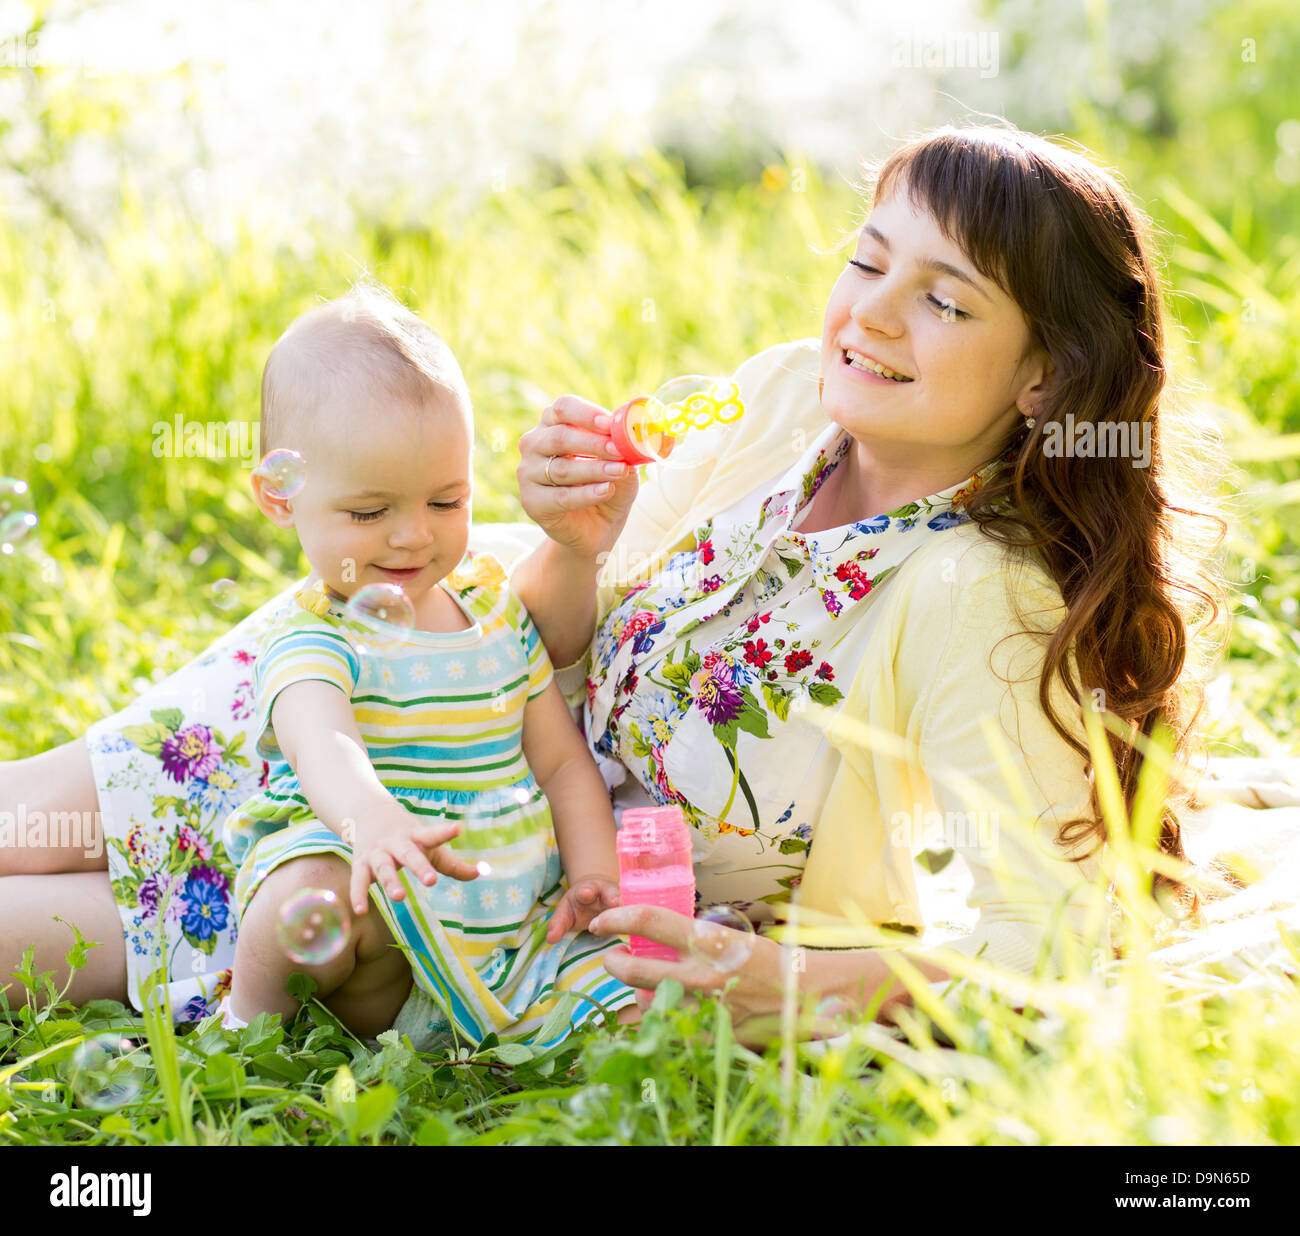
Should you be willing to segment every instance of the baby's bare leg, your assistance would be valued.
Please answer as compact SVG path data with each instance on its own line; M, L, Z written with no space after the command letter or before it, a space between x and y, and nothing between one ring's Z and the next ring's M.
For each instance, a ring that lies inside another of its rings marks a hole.
M354 917L351 939L338 956L317 966L293 961L285 954L277 939L278 916L285 900L304 888L332 889L346 907L351 871L349 863L330 853L297 858L271 871L253 897L240 923L233 970L230 1006L236 1017L248 1022L261 1011L281 1013L288 1021L300 1007L285 989L290 973L303 972L316 981L321 1002L357 1036L373 1037L390 1027L412 988L411 967L373 906L364 916Z
M9 977L19 964L27 947L36 946L34 971L53 970L56 990L61 990L70 973L64 955L75 941L70 927L53 919L54 915L76 924L85 941L100 941L100 947L88 950L85 967L76 972L66 998L78 1005L103 997L127 1003L127 966L122 925L107 872L96 872L0 877L0 987L10 984L6 995L11 1010L21 1006L27 997L20 984Z
M0 763L0 809L14 821L14 845L0 845L0 876L107 871L98 795L88 751L83 737L28 758Z

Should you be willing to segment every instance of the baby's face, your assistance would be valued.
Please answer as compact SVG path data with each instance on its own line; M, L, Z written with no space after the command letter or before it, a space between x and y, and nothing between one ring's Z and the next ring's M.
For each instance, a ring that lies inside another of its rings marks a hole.
M366 584L399 584L414 604L459 564L466 551L471 520L472 488L471 434L468 419L448 392L437 405L420 408L397 406L321 409L307 441L299 448L306 463L306 484L288 505L305 554L318 575L338 594L347 598Z

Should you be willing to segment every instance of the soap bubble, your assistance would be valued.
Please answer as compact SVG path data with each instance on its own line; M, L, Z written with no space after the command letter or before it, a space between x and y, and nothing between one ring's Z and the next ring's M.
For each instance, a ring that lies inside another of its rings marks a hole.
M213 584L210 591L212 602L219 610L230 610L238 601L237 584L228 578L223 578Z
M599 1083L581 1089L568 1100L568 1107L571 1114L584 1125L598 1124L608 1120L614 1097L613 1088L607 1084Z
M68 1073L73 1095L82 1107L98 1111L113 1111L135 1101L141 1092L146 1071L136 1045L116 1032L105 1032L86 1040L77 1047L68 1065Z
M267 491L273 496L285 499L293 499L302 489L306 480L306 468L303 456L296 451L287 449L280 449L268 453L255 470L255 474L265 478Z
M12 504L12 499L24 497L28 491L28 483L24 480L8 477L0 477L0 511L7 511Z
M726 904L705 908L696 915L688 950L692 957L724 973L735 970L746 962L753 951L756 937L753 925L747 917Z
M363 586L349 599L345 610L349 617L366 625L374 633L366 638L362 651L381 652L402 642L404 633L415 628L415 613L413 605L399 585L375 583Z
M294 961L302 964L319 965L330 961L341 953L350 938L351 919L346 907L333 890L308 888L301 890L288 899L281 908L277 930L278 939L286 954Z
M29 511L15 511L0 517L0 551L6 555L14 553L14 547L24 539L38 523L37 515Z
M814 1009L814 1029L820 1038L836 1037L848 1033L853 1027L860 1012L849 1000L836 996L831 996L822 1000Z

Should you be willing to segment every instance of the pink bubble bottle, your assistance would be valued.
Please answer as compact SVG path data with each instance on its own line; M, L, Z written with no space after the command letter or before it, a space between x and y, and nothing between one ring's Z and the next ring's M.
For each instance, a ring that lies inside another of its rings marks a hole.
M620 867L620 896L623 905L642 904L660 906L694 919L695 885L689 829L679 806L628 809L623 812L616 845ZM632 955L670 961L679 961L678 950L633 934L628 943Z

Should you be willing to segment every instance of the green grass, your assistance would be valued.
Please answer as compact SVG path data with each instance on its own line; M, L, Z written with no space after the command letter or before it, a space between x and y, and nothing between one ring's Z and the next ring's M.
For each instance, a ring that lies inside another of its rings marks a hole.
M154 457L154 422L255 420L261 362L279 331L314 300L339 295L363 267L403 296L449 339L475 394L478 438L476 520L522 518L515 491L516 441L554 396L570 390L610 406L676 372L726 372L762 346L820 331L822 305L841 259L827 252L854 221L855 197L805 166L801 193L779 177L708 188L688 185L672 162L650 152L633 164L571 167L551 182L494 194L466 216L438 210L417 230L360 224L349 236L307 236L281 248L246 230L222 247L185 220L131 202L95 252L54 226L37 232L0 226L0 335L11 358L0 394L1 472L28 480L40 534L0 565L0 759L26 755L67 739L174 669L305 569L295 546L256 515L240 461ZM736 1046L723 1008L682 1008L668 985L640 1028L598 1029L527 1061L493 1046L451 1057L420 1056L395 1040L372 1054L314 1002L289 1027L265 1016L238 1034L206 1023L185 1032L107 1002L34 1011L41 976L22 973L8 988L14 1020L0 1029L0 1138L23 1143L858 1143L1294 1143L1300 1136L1297 997L1255 990L1175 996L1147 976L1139 948L1100 993L1085 980L1042 990L1027 1014L966 984L960 1015L935 1013L960 1051L939 1045L919 1019L900 1041L864 1024L849 1045L791 1066L791 1041L756 1052ZM1290 342L1300 334L1300 251L1293 236L1202 209L1192 189L1165 174L1134 189L1159 213L1179 335L1178 366L1222 426L1244 493L1224 566L1238 593L1230 653L1231 707L1214 721L1217 750L1268 754L1295 749L1300 470L1277 436L1300 433L1300 383ZM74 1086L79 1041L108 1030L127 1039L140 1094L116 1111L87 1107ZM238 605L218 608L209 589L222 577L237 581Z

